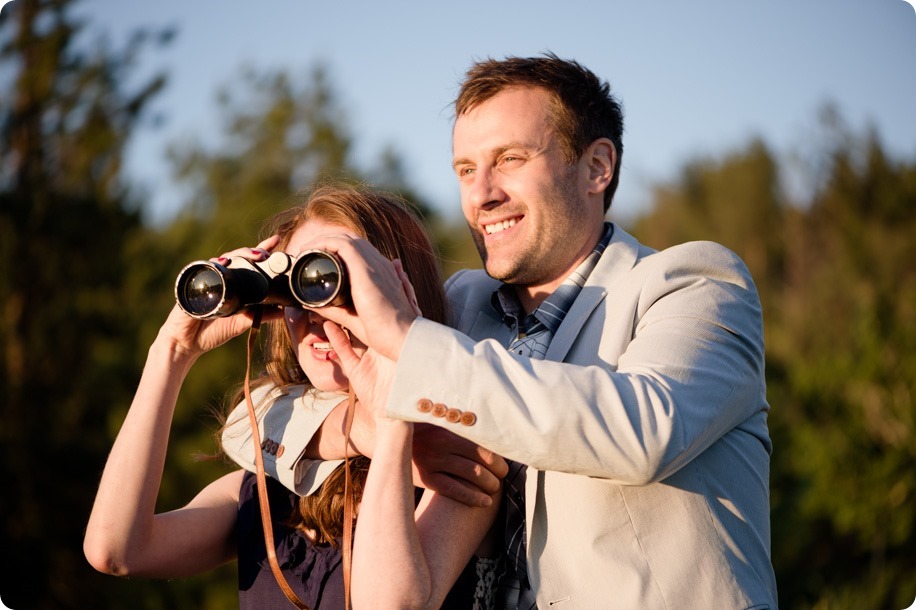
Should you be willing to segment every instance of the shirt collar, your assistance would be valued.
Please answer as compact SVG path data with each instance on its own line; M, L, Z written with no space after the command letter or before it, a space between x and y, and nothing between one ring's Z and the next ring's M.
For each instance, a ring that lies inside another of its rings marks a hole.
M563 283L541 303L531 315L546 326L552 333L556 332L607 246L613 234L614 227L612 223L605 223L603 235L589 255ZM504 323L511 327L525 317L521 304L512 285L503 283L491 296L491 304Z

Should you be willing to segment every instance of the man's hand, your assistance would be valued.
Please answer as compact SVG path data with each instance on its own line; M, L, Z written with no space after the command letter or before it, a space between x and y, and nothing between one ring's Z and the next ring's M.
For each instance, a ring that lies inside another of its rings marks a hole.
M416 486L427 488L469 506L489 506L492 501L491 496L500 491L502 480L508 472L508 466L503 458L443 428L430 424L416 423L414 427L413 448L413 479Z
M386 258L366 240L349 235L332 235L319 238L309 243L309 247L325 250L336 254L345 263L350 283L351 307L323 307L319 311L323 317L347 329L364 343L392 361L396 361L412 323L419 314L410 290L405 287L406 278L400 265Z

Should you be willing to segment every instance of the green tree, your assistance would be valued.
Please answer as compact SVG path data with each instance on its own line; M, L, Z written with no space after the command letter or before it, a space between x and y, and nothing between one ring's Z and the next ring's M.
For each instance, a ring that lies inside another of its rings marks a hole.
M170 154L177 181L189 187L191 195L176 226L192 219L207 226L207 233L194 237L199 253L208 255L250 241L260 220L283 208L290 194L318 179L328 178L357 179L358 173L347 163L351 142L345 128L346 118L341 110L324 69L318 65L305 79L293 79L284 71L262 73L244 67L239 78L218 93L218 110L223 125L218 146L211 150L198 141L184 141L171 146Z
M916 435L914 407L916 384L916 329L913 324L916 283L916 163L890 161L873 131L861 137L840 130L839 144L829 151L826 179L791 226L793 248L788 251L782 332L773 340L772 353L782 369L777 389L782 387L786 503L773 515L798 518L807 526L800 532L785 531L785 567L807 577L786 584L798 588L799 598L830 608L905 608L916 595L916 556L911 550L916 547Z
M92 45L79 38L83 27L70 16L71 1L18 0L4 7L0 24L0 57L3 63L0 108L0 328L0 393L3 397L2 456L0 467L6 490L0 509L3 550L9 560L1 578L3 601L16 608L55 608L102 605L99 581L81 555L81 539L93 494L92 488L109 443L102 431L108 408L129 396L135 377L130 340L137 326L121 288L126 244L141 228L138 207L121 175L121 158L130 134L166 80L158 74L130 91L119 85L147 45L168 43L171 32L137 32L123 48L113 49L104 40Z
M317 67L303 79L249 70L219 97L224 124L218 148L211 149L190 140L176 144L172 151L176 177L192 193L183 212L165 227L150 228L141 224L142 201L130 189L120 163L131 133L147 120L150 104L166 80L159 74L129 90L123 86L149 44L167 44L173 33L140 31L119 49L103 40L90 44L70 12L74 0L18 0L4 8L0 22L2 61L0 96L0 350L0 391L3 395L2 468L7 491L0 507L3 551L15 559L0 578L0 594L6 604L18 608L115 607L175 608L223 608L237 603L235 566L181 581L124 580L96 574L81 555L82 536L101 468L130 402L150 342L175 299L170 289L182 264L254 241L261 221L282 207L291 193L325 177L359 180L362 175L348 160L351 144L343 114L324 69ZM245 371L242 341L203 358L190 377L181 398L159 509L175 508L228 466L218 461L198 461L195 455L214 453L212 408L223 408L225 396ZM371 179L414 200L395 153L385 152Z
M453 214L441 214L427 204L422 199L409 185L401 159L394 149L388 148L382 152L378 167L368 172L369 180L380 187L399 194L416 205L418 211L427 222L428 227L440 255L443 277L447 278L460 269L481 267L481 261L466 224L460 213L456 219Z
M786 246L784 231L787 202L780 188L780 171L776 160L762 139L755 138L744 149L725 155L722 160L698 159L687 163L674 184L660 184L654 188L651 212L634 223L633 230L646 242L657 249L692 240L715 240L741 255L755 279L763 301L769 304L779 301ZM765 308L766 323L774 313L773 308Z

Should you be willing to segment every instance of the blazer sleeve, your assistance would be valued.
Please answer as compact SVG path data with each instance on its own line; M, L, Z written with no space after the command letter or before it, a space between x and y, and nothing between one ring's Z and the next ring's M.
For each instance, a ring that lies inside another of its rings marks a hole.
M696 242L649 256L607 289L608 295L580 328L565 362L535 360L508 353L503 345L491 339L477 342L457 331L419 318L412 326L399 361L386 412L392 417L441 425L501 455L536 468L606 478L621 484L646 484L666 478L733 429L754 435L770 450L766 419L761 310L758 296L744 264L724 247ZM448 417L448 409L457 410L457 416Z

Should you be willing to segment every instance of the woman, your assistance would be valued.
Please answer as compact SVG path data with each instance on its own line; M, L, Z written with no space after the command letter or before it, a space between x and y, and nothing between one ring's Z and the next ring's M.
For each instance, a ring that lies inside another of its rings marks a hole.
M202 573L235 559L239 560L240 602L243 607L281 607L288 603L265 562L254 475L241 468L205 486L186 507L156 515L155 502L162 476L170 426L182 381L199 356L251 328L253 315L250 309L225 318L197 321L175 306L153 343L134 400L112 449L102 477L84 541L86 558L97 570L114 575L172 578ZM460 608L475 605L476 572L493 572L493 562L469 561L495 518L498 495L487 509L467 507L427 491L412 515L398 510L392 520L370 522L365 529L364 543L371 537L374 544L356 544L352 587L361 592L357 605L365 607L438 607L446 602ZM320 239L341 235L364 237L386 257L399 260L404 275L411 275L417 309L431 319L445 320L446 305L433 252L423 227L400 201L369 190L346 186L318 187L303 203L279 215L269 224L270 237L253 249L239 249L219 258L243 256L254 261L266 260L270 250L283 251L294 257ZM341 474L336 470L312 497L300 498L268 478L276 553L285 578L297 596L312 608L344 608L339 536L343 528ZM282 400L288 409L324 407L346 401L350 385L327 338L340 330L317 313L300 307L262 308L269 338L265 355L267 377L253 393L263 421ZM392 553L420 552L417 557L401 557L396 560L417 565L403 587L383 587L366 597L374 566L394 560ZM400 425L393 434L383 433L375 454L381 467L409 468L410 437ZM246 422L231 415L223 432L224 444L245 435ZM366 476L365 463L355 463L353 489L358 497ZM396 477L399 498L413 495L409 477ZM354 337L352 348L358 356L366 353ZM461 585L448 594L457 579Z

